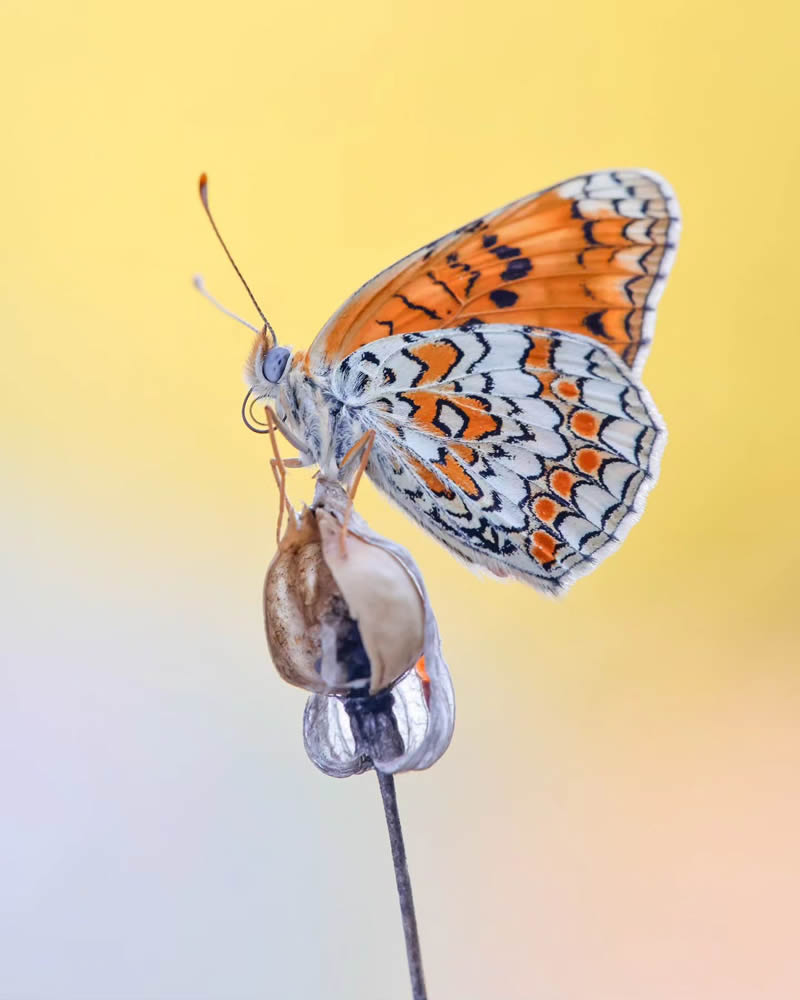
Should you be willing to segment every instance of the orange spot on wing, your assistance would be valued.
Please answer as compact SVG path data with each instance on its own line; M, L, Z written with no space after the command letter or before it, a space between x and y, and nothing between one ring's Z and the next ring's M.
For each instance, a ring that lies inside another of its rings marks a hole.
M551 487L556 493L565 498L569 499L571 489L577 478L565 469L557 469L551 473L549 480Z
M595 415L586 411L580 410L572 415L570 422L571 427L575 433L583 437L595 437L599 428L599 420Z
M463 399L451 400L468 418L468 423L461 435L465 440L476 440L481 438L485 435L496 431L499 425L499 420L489 412L489 405L482 400L472 397L463 397Z
M556 515L558 508L555 502L551 499L547 497L539 497L534 504L534 512L539 519L547 523L551 522Z
M458 360L459 353L453 344L439 342L421 345L412 349L410 353L421 362L429 367L423 374L418 383L422 385L441 381L446 377Z
M580 395L580 391L575 383L562 379L556 385L556 392L562 397L569 400L577 399Z
M452 451L459 457L471 465L477 461L478 455L476 451L467 445L458 443L455 443L450 446Z
M601 463L601 457L598 452L590 448L585 448L578 451L575 460L577 467L583 472L590 475L594 475L597 471Z
M481 495L481 491L475 482L449 452L444 461L437 461L435 464L452 483L473 499L477 498Z
M554 562L555 556L556 539L546 532L541 530L533 533L532 539L531 554L540 564L544 566Z
M412 418L413 423L426 432L433 435L442 436L445 432L434 424L437 412L437 403L441 396L430 392L411 392L403 394L412 404L416 408Z
M428 468L415 458L408 456L409 463L414 469L422 480L431 490L435 494L449 500L455 497L453 490L448 487Z
M462 414L465 423L460 435L464 440L477 440L490 433L496 431L500 420L491 414L488 404L483 400L473 397L455 397L429 391L407 392L403 395L416 407L411 422L430 435L445 436L446 432L434 422L437 416L439 402L445 401Z

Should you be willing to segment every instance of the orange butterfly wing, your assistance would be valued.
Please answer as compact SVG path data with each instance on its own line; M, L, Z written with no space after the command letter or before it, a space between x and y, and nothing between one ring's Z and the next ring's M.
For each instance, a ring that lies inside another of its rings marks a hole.
M645 171L621 170L582 175L510 204L418 250L370 280L335 313L312 344L307 362L311 366L332 366L357 349L387 335L456 327L473 318L486 322L537 326L586 335L610 347L630 369L641 370L651 337L655 306L673 258L679 227L677 207L668 184L659 177Z

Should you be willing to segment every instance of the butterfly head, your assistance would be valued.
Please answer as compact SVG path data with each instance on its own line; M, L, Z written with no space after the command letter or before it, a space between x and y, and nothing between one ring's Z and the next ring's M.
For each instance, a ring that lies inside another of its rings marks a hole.
M258 397L271 397L276 395L278 387L286 375L292 354L291 349L283 346L278 346L273 330L265 326L254 341L245 368L245 380Z
M262 434L269 432L269 422L265 423L260 414L273 403L276 413L285 415L287 402L285 386L292 367L293 352L291 348L277 345L274 333L270 328L264 327L254 341L244 368L244 377L248 390L242 405L242 416L247 428ZM278 417L281 431L286 434L283 417Z

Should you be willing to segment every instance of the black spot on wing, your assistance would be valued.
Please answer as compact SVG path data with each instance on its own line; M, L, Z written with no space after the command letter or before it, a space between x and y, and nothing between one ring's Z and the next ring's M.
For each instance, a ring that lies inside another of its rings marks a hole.
M508 245L502 245L492 249L491 251L498 259L503 260L520 256L522 252L519 248L507 246Z
M517 280L526 276L532 269L532 264L529 258L525 257L518 257L510 261L505 270L501 273L500 278L505 281Z
M518 294L507 289L500 288L492 291L489 296L491 300L497 307L502 309L511 307L518 301Z

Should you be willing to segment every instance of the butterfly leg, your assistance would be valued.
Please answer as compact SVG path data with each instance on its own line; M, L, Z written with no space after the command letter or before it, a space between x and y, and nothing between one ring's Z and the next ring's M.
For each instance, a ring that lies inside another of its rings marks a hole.
M353 503L358 486L368 463L375 440L375 431L370 429L348 450L340 464L340 470L344 470L348 463L352 461L360 451L361 456L357 470L352 483L348 491L348 495L351 502L346 511L341 528L340 544L342 557L346 555L346 537L350 514L353 508Z
M276 481L279 491L279 514L276 531L276 540L280 543L284 509L292 520L296 517L295 512L286 494L286 469L291 468L301 468L304 463L298 458L283 459L279 449L276 432L276 418L269 407L265 407L268 430L274 457L270 461L270 466Z
M351 448L344 457L340 467L343 469L347 463L353 459L360 449L362 453L358 468L348 492L351 501L353 501L359 484L368 463L375 440L375 430L368 430Z

